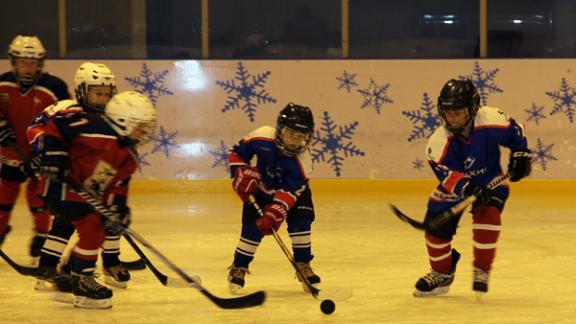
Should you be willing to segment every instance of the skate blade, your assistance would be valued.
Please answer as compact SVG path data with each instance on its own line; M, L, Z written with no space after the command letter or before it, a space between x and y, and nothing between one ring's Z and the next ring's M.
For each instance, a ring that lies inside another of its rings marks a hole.
M55 293L50 294L50 299L57 302L69 304L73 304L75 300L75 296L69 293L57 292L53 292Z
M229 288L230 294L234 295L238 295L242 293L241 292L243 288L242 286L233 283L229 283Z
M112 307L112 302L110 298L97 300L88 298L87 297L75 296L75 298L73 302L74 306L79 308L98 309L107 309Z
M104 281L107 285L112 286L117 288L126 289L127 287L127 282L119 282L115 280L112 276L105 275Z
M487 292L475 291L476 299L479 302L481 302L483 297L486 293Z
M443 295L448 293L449 292L449 288L450 287L447 286L443 287L439 287L428 292L416 290L413 292L413 296L416 297L433 297Z
M38 292L51 292L56 290L53 284L45 280L38 279L34 287L34 290Z

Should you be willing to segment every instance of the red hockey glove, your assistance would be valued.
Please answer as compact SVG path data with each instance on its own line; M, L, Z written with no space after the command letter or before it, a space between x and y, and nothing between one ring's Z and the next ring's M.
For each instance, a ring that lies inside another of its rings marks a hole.
M264 235L272 235L272 229L277 231L286 217L287 217L287 211L283 205L276 203L271 203L265 207L263 216L256 220L256 225Z
M234 190L242 200L244 202L248 202L248 197L256 192L257 186L262 180L261 176L257 168L249 166L243 166L237 168L235 174L232 184Z

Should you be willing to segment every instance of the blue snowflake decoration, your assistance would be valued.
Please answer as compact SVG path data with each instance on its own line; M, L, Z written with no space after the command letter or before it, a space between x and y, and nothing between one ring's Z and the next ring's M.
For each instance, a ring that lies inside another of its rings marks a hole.
M209 151L209 153L213 156L214 160L214 164L213 162L211 169L219 166L222 167L227 168L228 166L228 152L229 150L227 146L225 145L223 140L220 140L220 145L218 149L213 151Z
M345 69L341 77L336 77L336 79L339 83L338 90L344 88L346 89L348 93L350 93L352 88L359 85L353 80L356 76L356 74L348 74L346 70Z
M371 77L369 86L365 89L360 89L356 91L364 97L363 103L362 101L361 109L368 107L373 107L379 115L380 114L382 105L388 103L393 103L393 101L387 96L387 92L390 85L389 83L383 86L379 86Z
M556 162L557 158L553 156L551 150L555 144L545 145L543 144L541 139L538 137L536 147L532 149L534 156L534 161L541 166L543 171L546 171L547 166L549 162L553 160Z
M178 132L178 131L168 134L165 130L163 126L161 126L158 135L153 138L154 143L155 141L154 147L151 153L155 153L161 151L167 157L169 157L171 149L181 147L175 142L175 138Z
M225 90L227 94L234 93L228 96L225 106L220 110L224 113L233 109L242 109L247 115L252 123L255 119L254 115L257 105L253 102L255 99L258 104L265 103L276 103L276 99L272 98L266 91L264 87L266 80L272 73L269 71L253 76L245 69L240 61L238 64L238 70L234 79L222 81L218 80L215 82L218 86ZM245 103L240 107L240 101ZM239 84L235 84L237 80Z
M366 154L359 150L350 140L355 130L359 123L355 121L345 126L336 126L331 118L326 110L323 114L322 126L314 133L312 146L319 144L320 148L313 148L312 153L312 161L317 163L324 162L331 164L336 176L341 176L341 172L342 162L345 157L362 156ZM344 153L343 157L338 153Z
M168 70L164 70L158 73L152 73L149 69L146 63L143 63L143 68L138 77L130 78L132 77L126 77L125 80L127 81L140 92L146 94L155 106L156 106L159 96L172 95L174 94L171 91L163 85L166 77L169 72Z
M562 79L559 91L548 92L544 92L554 101L554 106L552 111L550 114L551 116L556 114L563 113L567 116L571 124L574 120L576 100L575 99L576 93L575 89L570 86L567 82L565 78Z
M137 165L139 173L142 173L142 170L144 166L150 166L151 164L146 160L146 156L150 154L149 153L145 153L143 154L137 154L138 161L138 165Z
M437 114L435 107L435 103L431 101L427 93L424 93L422 105L419 110L407 111L402 111L402 114L408 118L414 125L414 128L411 134L408 138L409 143L410 142L416 139L424 138L428 138L434 131L437 127L441 125L440 118Z
M418 158L414 161L412 161L412 168L420 171L421 170L424 168L424 160Z
M482 105L486 105L488 100L488 95L495 93L501 93L504 91L494 84L494 79L499 71L499 68L489 71L484 71L478 62L475 62L473 74L464 76L459 76L461 80L470 79L474 83L477 88L481 98Z
M527 117L526 122L534 121L536 125L540 125L539 124L540 119L544 119L547 117L543 114L544 106L538 106L534 103L532 103L532 106L528 109L524 109L524 110L528 115L528 119Z

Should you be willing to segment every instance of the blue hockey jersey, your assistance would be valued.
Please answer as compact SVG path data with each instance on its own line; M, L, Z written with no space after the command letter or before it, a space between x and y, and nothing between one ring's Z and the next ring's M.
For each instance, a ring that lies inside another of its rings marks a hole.
M237 168L243 165L249 165L255 156L257 158L256 165L262 177L262 181L258 187L260 194L266 194L269 199L282 204L289 210L295 203L301 194L309 184L309 178L312 168L312 162L311 155L308 149L295 156L288 156L281 153L277 148L275 141L275 135L276 129L269 126L264 126L257 129L245 137L229 151L229 163L231 174L233 177Z
M426 151L427 159L434 173L441 183L432 193L429 204L429 208L441 210L447 208L446 204L453 204L463 198L463 188L471 178L482 184L487 184L495 177L503 174L500 162L500 146L509 148L512 152L528 150L524 127L497 108L487 107L481 107L476 114L472 130L468 138L456 136L444 127L439 127L429 139ZM504 184L494 189L492 193L504 199L508 197L508 186Z

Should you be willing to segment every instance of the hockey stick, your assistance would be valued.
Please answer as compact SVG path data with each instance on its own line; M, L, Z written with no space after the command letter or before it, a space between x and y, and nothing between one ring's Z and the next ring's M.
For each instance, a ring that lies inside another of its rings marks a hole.
M187 282L181 278L175 278L169 277L164 274L158 270L140 248L131 236L127 234L122 235L140 257L144 263L145 267L147 266L161 284L167 287L176 288L181 288L190 287L191 284ZM192 276L196 282L200 282L200 278L196 276Z
M316 288L309 283L308 279L304 275L301 270L298 266L293 256L284 243L281 238L278 234L276 230L272 228L271 230L274 238L281 249L284 253L295 270L297 275L308 289L314 298L318 298L319 292L320 294L320 289ZM263 217L263 212L253 195L249 195L249 200L252 205L257 211L260 217Z
M30 276L37 277L41 275L42 271L37 267L30 267L21 265L12 260L9 256L5 254L3 250L0 249L0 257L6 261L12 268L20 274L26 276Z
M225 309L237 309L258 306L264 303L266 297L264 292L260 291L250 294L233 298L221 298L212 294L203 287L196 281L168 259L161 252L155 248L141 236L132 229L126 229L124 235L129 235L149 250L168 267L175 272L191 286L197 290L219 307ZM107 218L114 216L112 212L107 208L98 200L89 193L85 191L78 186L68 181L67 183L89 204L97 211Z
M425 230L432 230L437 229L463 211L470 205L474 203L478 197L477 195L471 195L458 203L446 211L440 214L427 222L420 222L408 216L402 212L393 204L389 204L390 207L395 215L401 220L407 223L416 229ZM490 190L491 190L499 186L503 182L509 178L511 174L505 174L495 178L485 187Z

